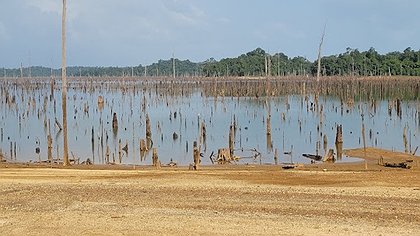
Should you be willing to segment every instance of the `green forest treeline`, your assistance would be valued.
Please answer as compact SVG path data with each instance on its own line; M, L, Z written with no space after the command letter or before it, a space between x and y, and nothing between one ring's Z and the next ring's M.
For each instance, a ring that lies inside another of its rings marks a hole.
M258 48L252 51L235 58L226 58L219 61L211 58L203 62L196 63L188 60L180 60L176 59L162 60L147 66L140 65L133 67L87 67L73 66L67 68L67 75L73 76L173 76L173 62L175 62L175 73L177 77L201 76L210 77L237 76L311 76L316 75L317 67L317 61L312 62L303 57L295 57L291 58L282 53L278 53L271 55L260 48ZM322 76L376 76L393 75L416 76L420 75L420 51L415 51L410 48L405 49L403 52L391 52L383 55L378 53L374 48L361 52L356 49L347 48L346 52L336 55L322 57L321 70ZM0 68L0 77L20 77L21 73L25 77L32 77L59 76L62 70L36 66L11 69Z

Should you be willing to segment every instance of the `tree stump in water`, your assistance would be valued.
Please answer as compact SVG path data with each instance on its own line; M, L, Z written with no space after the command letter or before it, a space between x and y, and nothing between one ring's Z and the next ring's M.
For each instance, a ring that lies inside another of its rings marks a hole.
M398 99L396 101L396 109L397 115L400 119L402 114L401 105L401 101L402 100Z
M119 140L118 151L119 164L123 163L122 162L122 147L121 140Z
M153 166L157 168L160 168L160 162L158 158L157 149L158 148L153 148L152 158Z
M114 132L116 132L118 129L118 122L117 115L114 111L113 115L112 126Z
M150 140L152 136L151 127L149 115L147 113L146 118L146 138L150 138Z
M234 148L234 126L232 125L230 126L229 139L229 146L230 156L233 156Z
M52 140L51 135L48 135L47 137L48 153L48 161L52 162Z
M339 143L343 143L342 130L342 125L337 125L336 139L335 143L337 144Z
M141 139L140 142L140 150L141 152L145 152L148 151L148 148L147 148L145 139Z
M194 167L193 165L194 169L194 170L198 170L199 165L201 161L200 151L198 147L197 146L197 142L194 142L193 147L194 145L193 149L193 153Z
M146 116L146 139L147 149L150 150L152 146L152 136L150 120L148 113Z
M217 162L219 164L226 164L231 163L232 159L232 155L230 153L230 149L226 148L220 148L222 149L218 149Z
M98 99L98 105L99 111L102 111L104 107L104 100L102 96L99 96Z
M334 155L334 151L333 149L329 149L328 153L324 156L323 161L324 162L334 162L335 160Z
M278 159L279 157L278 150L276 147L274 157L275 165L278 165Z
M266 127L266 133L267 135L271 135L271 115L269 114L266 119L266 124L267 122Z
M106 163L109 164L110 162L109 155L110 157L110 152L109 145L107 145L106 150Z

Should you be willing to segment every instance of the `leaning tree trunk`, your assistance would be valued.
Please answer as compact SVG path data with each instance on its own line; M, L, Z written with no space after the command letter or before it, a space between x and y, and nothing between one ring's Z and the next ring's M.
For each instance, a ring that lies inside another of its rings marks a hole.
M68 156L68 150L67 129L67 103L67 91L66 70L66 35L65 31L66 15L66 0L63 0L62 26L62 96L63 128L64 133L63 144L64 148L63 149L64 153L63 154L63 161L64 159L63 165L65 166L70 165L69 159Z

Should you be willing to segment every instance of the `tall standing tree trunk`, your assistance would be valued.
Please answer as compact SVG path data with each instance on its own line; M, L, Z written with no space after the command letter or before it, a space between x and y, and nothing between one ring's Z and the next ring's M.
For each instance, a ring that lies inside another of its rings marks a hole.
M66 68L66 27L65 29L66 21L66 0L63 0L62 24L62 101L63 123L63 132L64 130L63 139L63 165L66 166L70 165L69 159L68 156L68 150L67 129L67 103L66 105L67 99L67 89Z
M321 70L321 54L323 42L324 41L325 31L326 26L324 26L324 28L321 40L318 51L318 58L317 75L317 82L319 82Z

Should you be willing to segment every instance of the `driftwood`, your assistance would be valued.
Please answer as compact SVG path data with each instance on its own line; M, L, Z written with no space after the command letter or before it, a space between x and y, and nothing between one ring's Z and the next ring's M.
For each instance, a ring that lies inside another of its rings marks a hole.
M214 155L214 151L212 151L212 152L209 157L209 158L212 163L213 164L214 164L213 155Z
M286 164L282 166L282 169L292 169L296 168L296 165L292 164Z
M324 158L323 157L319 155L307 154L302 154L302 156L316 161L320 161Z
M415 156L417 151L419 147L418 145L413 152L412 155Z
M412 167L406 162L402 162L400 163L384 163L384 167L397 168L409 169Z
M212 163L225 164L229 164L233 162L239 161L240 159L244 159L251 158L255 160L261 157L261 153L256 150L255 148L253 149L243 150L245 149L237 149L243 152L244 151L250 151L254 153L254 154L250 156L246 156L242 157L236 155L232 155L230 154L231 152L230 148L220 148L222 149L218 149L218 153L215 159L214 160L212 159L213 155L213 152L210 156ZM236 150L232 150L233 153Z
M126 144L122 149L127 155L128 153L128 143L126 140Z
M63 130L62 126L58 120L59 119L55 118L55 123L61 132L61 130Z
M177 165L177 163L173 161L173 160L171 157L169 164L168 162L167 166L172 167L176 167Z
M89 159L91 158L87 158L86 161L81 162L82 165L91 165L94 163Z

